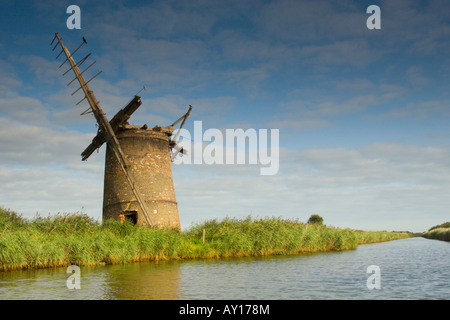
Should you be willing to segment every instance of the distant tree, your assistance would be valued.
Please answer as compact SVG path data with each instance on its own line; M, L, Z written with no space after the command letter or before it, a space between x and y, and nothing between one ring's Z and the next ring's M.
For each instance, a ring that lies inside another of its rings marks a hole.
M313 224L323 224L323 219L320 215L314 214L313 215L312 214L308 220L308 223Z

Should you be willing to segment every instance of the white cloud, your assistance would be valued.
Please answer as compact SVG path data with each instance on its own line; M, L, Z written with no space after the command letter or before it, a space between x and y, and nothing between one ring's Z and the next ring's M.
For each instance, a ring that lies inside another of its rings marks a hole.
M414 101L401 105L396 105L388 110L384 110L378 114L370 115L365 116L369 119L394 119L398 118L411 119L418 119L422 120L433 117L447 117L450 113L450 100L427 100L425 101Z
M313 65L315 69L323 72L331 70L331 68L338 66L364 67L380 58L380 52L378 49L376 52L372 50L367 39L355 39L351 40L336 41L331 43L318 45L317 44L305 46L298 50L299 58L305 66L309 65Z
M395 49L405 48L402 46L407 43L408 49L402 52L406 56L413 54L420 54L425 56L438 54L441 52L448 51L449 47L447 40L450 32L448 25L449 17L448 11L443 6L443 2L437 1L431 1L424 4L419 1L388 1L382 5L383 24L382 29L386 30L385 46Z
M272 128L280 128L292 130L317 129L318 128L329 127L333 126L329 121L321 119L303 119L297 120L292 118L290 119L282 119L269 122L268 126Z
M204 165L178 166L174 167L174 178L181 219L185 223L227 216L243 217L251 213L255 216L280 216L284 218L297 218L305 222L311 213L317 213L325 218L325 223L336 226L376 230L399 230L422 231L430 227L423 221L437 221L446 215L446 209L450 203L446 194L450 184L450 178L441 174L449 169L448 161L449 151L443 148L422 147L415 145L391 144L378 143L355 149L334 148L283 150L280 159L280 174L269 177L260 176L257 168L250 166L212 166Z
M257 21L258 25L261 27L265 34L270 36L274 39L293 40L297 41L314 42L318 39L325 40L332 40L339 37L357 36L363 34L365 26L365 22L366 16L360 12L358 7L353 3L349 1L342 1L335 3L327 1L304 1L284 0L269 3L263 7Z
M422 67L418 66L410 66L406 71L406 78L407 80L416 90L422 88L426 85L430 83L430 79L423 75L423 71Z
M49 108L48 106L43 104L40 100L34 98L21 96L15 96L17 97L4 98L0 98L0 111L4 114L17 121L21 121L26 123L41 124L48 124Z
M3 98L5 99L15 95L15 93L10 90L19 88L22 84L22 82L19 78L14 72L14 68L11 64L7 62L0 58L0 92Z
M70 66L68 68L68 62L67 61L64 67L58 68L65 59L64 55L61 56L57 62L51 60L52 56L49 49L49 59L34 55L21 55L16 57L12 57L11 61L12 60L24 65L27 67L28 72L34 76L34 79L33 83L41 86L42 85L48 86L50 87L56 83L61 81L62 75ZM68 82L71 80L71 79L64 78ZM53 55L56 57L57 54ZM27 80L30 81L29 77Z
M103 153L99 156L92 156L88 162L81 162L81 153L90 142L92 138L91 134L86 135L75 131L59 131L0 118L0 146L2 161L0 168L0 205L8 207L29 217L38 212L42 214L64 212L79 212L84 207L85 212L96 218L101 216L101 207L103 176Z
M44 127L28 125L5 118L0 118L0 148L2 151L2 164L13 165L47 165L45 166L58 165L62 166L81 160L80 154L93 138L92 134L84 134L74 131L57 131Z
M26 217L31 217L37 213L46 216L48 213L53 214L67 212L71 213L83 211L96 219L101 217L101 201L103 193L102 184L102 173L92 174L83 170L59 170L51 167L43 166L28 166L24 168L15 168L0 166L0 173L1 189L0 198L0 206L7 207L22 214Z
M334 119L345 115L361 114L372 107L383 102L385 98L373 93L351 96L347 95L343 100L339 95L331 95L325 88L316 95L309 94L301 98L295 98L302 95L299 91L292 95L294 98L278 104L277 108L277 112L268 123L268 127L281 128L295 130L312 129L336 126Z

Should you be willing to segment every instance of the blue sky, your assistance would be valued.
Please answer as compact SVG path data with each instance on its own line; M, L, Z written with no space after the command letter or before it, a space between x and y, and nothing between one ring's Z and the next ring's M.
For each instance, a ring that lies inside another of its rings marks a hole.
M93 71L103 70L91 87L109 119L145 85L146 91L140 92L143 104L130 121L136 124L168 125L182 115L191 104L194 108L185 128L192 130L194 120L203 120L203 128L280 129L280 170L276 176L260 176L258 167L247 165L173 165L175 188L183 227L209 219L252 215L256 217L274 216L305 221L314 213L320 214L328 225L374 230L399 230L422 231L449 219L448 208L450 204L449 143L450 5L445 1L251 1L3 1L0 5L0 136L0 204L28 216L81 211L100 219L102 205L104 146L86 162L81 162L80 155L96 133L93 117L79 115L88 105L74 106L83 96L70 94L77 88L65 86L72 79L63 75L50 46L54 33L59 32L70 50L75 50L84 35L88 42L79 57L90 52L97 62ZM66 8L73 3L81 8L81 30L68 30ZM381 8L381 30L368 30L366 8L373 3Z

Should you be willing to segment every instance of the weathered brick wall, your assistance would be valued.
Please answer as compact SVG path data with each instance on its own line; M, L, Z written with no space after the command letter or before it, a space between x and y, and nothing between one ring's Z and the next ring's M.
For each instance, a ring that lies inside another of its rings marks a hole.
M175 194L172 173L169 144L170 128L148 128L144 129L133 126L128 126L116 135L123 152L128 159L129 171L135 179L135 186L140 193L147 206L152 222L159 226L166 226L180 228L180 223ZM121 212L126 209L138 211L138 224L147 224L146 220L122 171L114 154L109 145L107 145L105 164L103 213L103 219L113 218L118 219Z

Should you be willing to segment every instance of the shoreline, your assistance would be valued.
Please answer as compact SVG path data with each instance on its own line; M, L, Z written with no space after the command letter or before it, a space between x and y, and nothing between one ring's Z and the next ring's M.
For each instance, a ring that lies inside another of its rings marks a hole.
M337 228L318 224L303 223L296 220L285 220L278 218L254 219L256 218L212 220L196 225L184 231L136 226L126 221L122 224L115 220L107 220L101 224L82 214L66 214L45 218L37 217L32 220L25 220L15 213L1 209L0 214L0 271L65 267L70 265L90 266L168 260L211 259L287 255L349 250L354 249L359 245L408 238L415 235L407 233L380 231L367 231Z
M435 228L423 234L422 237L429 239L444 241L450 242L450 228Z

